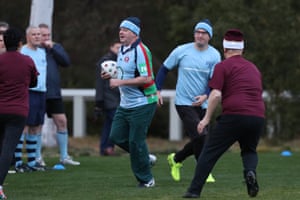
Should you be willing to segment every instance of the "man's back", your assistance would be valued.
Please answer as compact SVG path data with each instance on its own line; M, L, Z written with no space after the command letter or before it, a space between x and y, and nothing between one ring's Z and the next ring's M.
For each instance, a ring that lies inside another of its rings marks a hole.
M32 60L27 56L22 55L18 52L12 51L14 52L7 52L1 55L0 56L0 107L1 113L10 114L19 114L27 117L28 109L28 89L33 77L32 76L33 73L36 72L34 64Z

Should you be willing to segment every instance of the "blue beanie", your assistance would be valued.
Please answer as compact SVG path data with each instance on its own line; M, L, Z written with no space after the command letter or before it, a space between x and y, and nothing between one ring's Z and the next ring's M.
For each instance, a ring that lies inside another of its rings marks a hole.
M140 19L136 17L129 17L127 18L121 22L120 27L121 28L126 28L128 29L137 35L139 35L140 31Z
M203 29L208 32L208 33L211 39L213 35L213 29L211 23L209 19L204 19L197 23L194 29L194 31L198 30L199 29Z

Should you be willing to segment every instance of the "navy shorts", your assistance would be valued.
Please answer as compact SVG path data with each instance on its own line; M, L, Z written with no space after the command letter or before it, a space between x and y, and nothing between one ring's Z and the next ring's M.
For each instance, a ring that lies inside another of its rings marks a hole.
M41 92L33 91L29 90L29 113L27 119L26 125L31 126L35 126L42 125L44 122L44 118L46 106L46 94L45 92Z
M48 117L50 118L52 115L53 114L64 114L65 112L64 106L63 102L61 98L57 98L59 99L47 99L46 102L46 112Z

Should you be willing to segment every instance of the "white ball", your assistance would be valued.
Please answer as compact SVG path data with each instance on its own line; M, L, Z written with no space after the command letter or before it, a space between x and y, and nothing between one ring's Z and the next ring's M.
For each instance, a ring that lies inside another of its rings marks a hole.
M118 75L117 64L115 61L111 60L106 60L108 61L104 61L101 65L101 69L102 71L107 73L110 74L111 78L117 78Z

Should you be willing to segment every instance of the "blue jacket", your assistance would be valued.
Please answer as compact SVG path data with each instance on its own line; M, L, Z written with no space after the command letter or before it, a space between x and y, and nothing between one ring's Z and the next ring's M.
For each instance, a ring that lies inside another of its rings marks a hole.
M54 99L61 98L61 80L60 75L59 66L63 67L67 67L70 66L70 59L68 55L62 46L61 44L55 43L51 49L46 49L47 69L47 78L46 83L47 87L46 98L49 99Z

